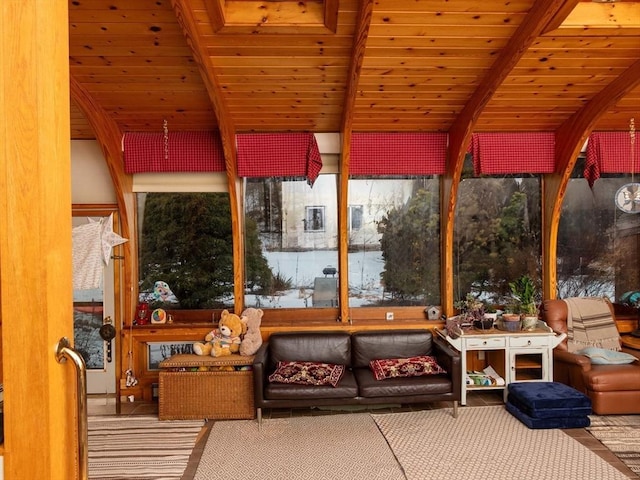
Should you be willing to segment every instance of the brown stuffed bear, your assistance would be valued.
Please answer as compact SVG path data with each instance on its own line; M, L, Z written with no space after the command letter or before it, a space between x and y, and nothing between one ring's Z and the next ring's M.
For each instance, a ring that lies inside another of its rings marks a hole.
M260 309L252 308L248 308L243 311L242 315L243 319L246 319L247 330L242 340L239 351L240 355L251 356L249 355L254 355L262 344L262 338L260 330L261 320L264 312Z
M245 321L235 314L230 313L226 310L222 310L221 319L218 326L217 332L211 342L212 345L211 356L217 357L230 355L239 351L242 340L242 336L246 331L247 326Z

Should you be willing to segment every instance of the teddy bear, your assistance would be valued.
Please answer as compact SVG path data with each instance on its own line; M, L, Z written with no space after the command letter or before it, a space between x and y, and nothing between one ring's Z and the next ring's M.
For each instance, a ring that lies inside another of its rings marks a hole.
M242 317L246 319L247 330L242 339L239 351L240 355L249 356L254 355L262 344L262 338L260 330L261 321L263 314L263 309L247 308L242 313Z
M216 357L224 356L239 352L242 336L247 330L246 318L242 318L235 314L228 312L228 310L221 311L221 318L217 328L206 334L204 342L195 342L192 346L193 352L197 355L210 355Z
M246 320L235 314L231 313L223 309L216 333L211 341L212 348L210 355L216 357L226 356L239 351L242 340L242 336L246 331Z

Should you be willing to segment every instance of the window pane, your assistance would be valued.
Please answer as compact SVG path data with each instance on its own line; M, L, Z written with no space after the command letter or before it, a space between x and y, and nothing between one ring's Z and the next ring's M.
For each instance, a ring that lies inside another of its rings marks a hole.
M454 301L463 299L468 292L489 302L501 305L507 304L510 296L509 283L526 273L540 285L541 279L541 209L540 196L541 182L539 178L498 178L484 177L463 179L459 187L454 229Z
M557 258L558 298L565 298L575 296L606 296L613 300L619 299L625 292L640 290L640 274L637 267L639 255L638 235L640 231L640 216L619 210L614 203L616 193L620 187L631 182L629 176L622 178L599 178L591 190L585 179L570 179L562 208L562 215L559 224Z
M140 300L148 300L153 308L163 307L173 309L204 309L233 307L233 250L229 198L227 193L138 193L139 252Z
M348 256L349 272L349 303L351 307L385 305L423 305L440 303L440 250L439 183L437 179L424 177L404 178L377 178L373 179L350 179L349 184L349 252Z
M277 178L263 178L247 179L245 185L245 222L246 288L245 303L249 306L264 308L338 307L338 237L336 175L321 175L311 188L305 180L296 180Z

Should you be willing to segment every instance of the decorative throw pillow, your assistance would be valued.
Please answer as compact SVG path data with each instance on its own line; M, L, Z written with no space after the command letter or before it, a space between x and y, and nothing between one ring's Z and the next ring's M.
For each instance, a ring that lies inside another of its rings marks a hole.
M269 381L273 383L282 383L312 385L329 385L336 387L344 373L345 366L341 365L325 363L313 362L280 361L277 365L276 369L269 377Z
M424 355L426 356L417 356L405 358L387 359L372 360L369 365L376 380L399 377L409 377L447 373L437 362L433 356Z
M589 357L592 364L630 364L638 359L634 356L624 352L611 350L595 347L588 347L573 353Z

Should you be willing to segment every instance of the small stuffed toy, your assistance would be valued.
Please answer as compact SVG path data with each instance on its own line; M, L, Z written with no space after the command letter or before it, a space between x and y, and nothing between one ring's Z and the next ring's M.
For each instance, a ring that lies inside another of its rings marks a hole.
M242 342L241 337L246 331L247 326L245 321L235 314L230 313L226 310L222 310L221 319L215 334L211 342L212 345L211 356L217 357L230 355L239 351Z
M262 338L260 330L261 321L263 314L263 310L254 308L246 308L242 314L242 318L246 318L247 330L242 340L239 351L240 355L249 356L254 355L262 344Z

